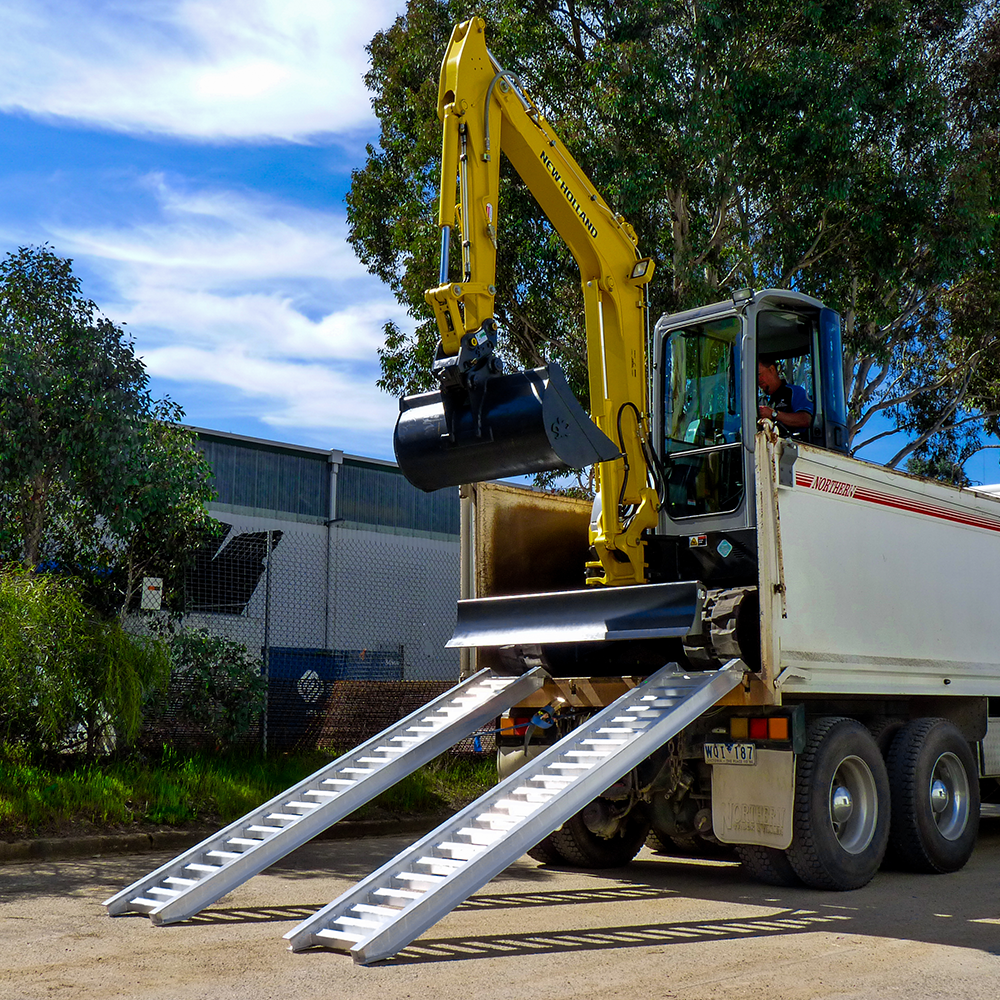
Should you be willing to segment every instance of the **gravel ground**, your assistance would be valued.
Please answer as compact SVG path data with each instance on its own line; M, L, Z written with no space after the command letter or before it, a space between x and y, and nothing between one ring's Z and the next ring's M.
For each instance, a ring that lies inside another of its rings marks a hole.
M843 998L983 1000L1000 994L1000 820L985 821L978 849L966 869L953 875L933 877L884 872L863 890L844 894L765 887L749 881L728 857L667 857L644 850L630 867L610 872L556 871L523 857L394 959L369 968L357 966L344 954L317 949L293 955L281 935L411 842L413 837L393 836L311 843L185 924L157 929L143 916L109 918L100 901L171 857L170 853L66 859L0 867L0 999L8 1000L136 998L140 1000L193 1000L197 998L368 1000L471 998L475 1000L702 998Z

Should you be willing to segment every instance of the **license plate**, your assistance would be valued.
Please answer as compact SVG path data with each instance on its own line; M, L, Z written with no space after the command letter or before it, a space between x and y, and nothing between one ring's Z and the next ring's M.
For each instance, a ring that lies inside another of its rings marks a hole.
M704 756L706 763L715 764L756 765L755 744L751 743L705 743L704 748Z

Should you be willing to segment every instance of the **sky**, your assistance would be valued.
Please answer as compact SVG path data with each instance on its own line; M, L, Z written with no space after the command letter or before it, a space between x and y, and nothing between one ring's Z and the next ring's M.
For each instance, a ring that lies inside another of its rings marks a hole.
M0 255L21 246L47 244L59 255L72 258L85 294L133 337L157 398L169 395L185 409L187 423L216 430L388 459L398 402L375 387L382 327L391 320L405 329L412 323L386 287L364 270L348 244L344 201L352 169L364 165L366 143L377 143L378 129L363 81L369 40L405 9L405 0L0 0L5 55L0 62ZM999 481L996 450L976 456L965 468L975 481ZM861 452L869 460L886 462L898 445L891 438Z
M367 43L406 7L403 0L0 0L5 55L0 63L0 255L21 246L48 244L58 255L72 258L85 295L131 335L151 377L151 392L180 402L191 425L389 459L397 402L375 386L383 324L410 322L389 291L358 262L348 244L344 201L352 169L364 164L366 144L379 134L362 77L368 66Z

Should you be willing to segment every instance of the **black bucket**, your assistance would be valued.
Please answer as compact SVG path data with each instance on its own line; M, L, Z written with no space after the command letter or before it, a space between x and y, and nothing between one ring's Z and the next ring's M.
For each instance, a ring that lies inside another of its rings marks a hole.
M428 492L449 486L547 471L566 471L617 458L620 449L596 427L576 400L559 365L553 363L544 368L492 377L485 383L478 423L468 396L461 392L430 392L400 399L400 413L394 432L394 452L400 469L414 486Z

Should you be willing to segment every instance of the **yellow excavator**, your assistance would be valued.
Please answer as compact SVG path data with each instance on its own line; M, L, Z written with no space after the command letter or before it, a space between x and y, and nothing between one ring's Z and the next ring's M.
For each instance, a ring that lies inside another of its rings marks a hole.
M441 66L438 106L443 132L439 225L441 233L440 284L424 293L440 328L435 391L403 398L393 441L398 465L412 483L425 491L542 471L595 466L597 494L590 523L589 554L572 590L461 600L452 647L512 649L541 645L572 648L573 669L607 639L615 639L613 658L620 660L630 643L669 640L682 640L692 662L701 662L713 618L724 617L716 659L740 652L752 663L756 655L757 547L754 450L758 419L756 356L777 360L810 400L812 424L795 436L802 442L843 453L846 429L839 316L816 299L790 290L736 291L729 300L660 319L650 336L646 295L655 261L641 255L633 228L609 207L519 82L501 67L486 46L484 21L476 17L455 27ZM525 372L503 373L496 351L495 274L500 237L499 158L505 154L577 261L583 294L591 415L584 414L557 363ZM740 617L753 650L730 640ZM461 246L461 265L448 260L453 241ZM651 393L650 366L656 370L656 386Z
M440 390L404 399L395 435L396 458L409 480L426 491L480 480L596 465L601 512L594 526L588 580L595 584L632 584L646 581L642 534L657 524L657 492L648 482L650 421L647 388L645 287L654 274L653 260L639 255L634 229L606 203L519 83L501 68L486 47L483 19L476 18L455 27L442 65L437 112L443 124L441 187L438 221L442 233L440 284L424 293L440 328L440 345L435 368ZM501 151L508 158L574 256L580 270L584 301L592 422L579 407L558 364L527 372L502 374L496 355L495 279L499 229L499 172ZM452 226L458 224L463 258L455 276L448 260Z

